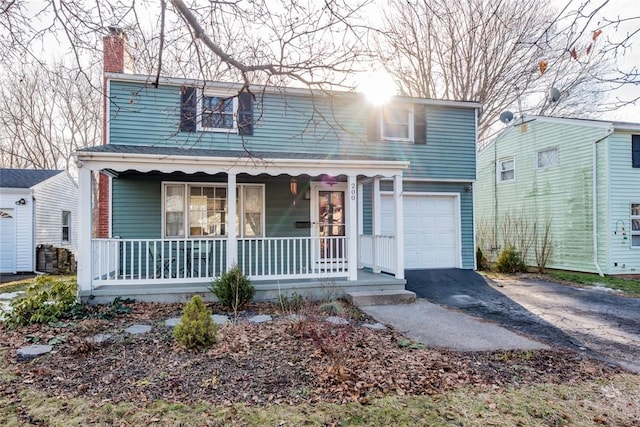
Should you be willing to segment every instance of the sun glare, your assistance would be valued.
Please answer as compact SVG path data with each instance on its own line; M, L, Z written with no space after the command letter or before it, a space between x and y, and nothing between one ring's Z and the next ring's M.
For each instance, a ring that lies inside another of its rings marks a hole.
M391 77L387 72L380 70L364 75L362 82L358 87L359 92L363 93L369 102L375 105L382 105L388 102L396 93L396 86Z

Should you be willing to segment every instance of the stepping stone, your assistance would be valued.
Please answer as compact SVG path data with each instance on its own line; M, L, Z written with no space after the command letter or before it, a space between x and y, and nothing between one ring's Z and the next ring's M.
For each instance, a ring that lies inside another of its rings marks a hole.
M175 317L167 319L166 319L164 323L165 323L165 326L172 328L174 328L179 323L181 318L179 317Z
M387 329L386 326L378 322L379 323L369 324L364 324L363 326L370 329L375 330L383 330Z
M226 324L229 323L229 319L228 316L224 315L213 314L212 316L211 316L215 324L220 325Z
M143 334L149 332L152 328L150 325L139 324L133 325L123 331L133 335Z
M257 315L250 318L249 321L256 324L268 322L272 321L272 316L268 315Z
M103 334L99 333L101 334L97 334L92 337L87 338L87 341L92 342L96 344L100 344L105 342L111 339L112 338L112 334Z
M15 291L17 292L4 293L0 293L0 300L11 300L20 295L24 294L26 292L22 291Z
M48 353L52 351L53 346L49 345L33 345L24 347L17 350L17 356L18 360L25 361L33 360L38 357Z
M337 325L344 325L349 323L349 321L344 318L337 316L331 316L326 319L327 322Z

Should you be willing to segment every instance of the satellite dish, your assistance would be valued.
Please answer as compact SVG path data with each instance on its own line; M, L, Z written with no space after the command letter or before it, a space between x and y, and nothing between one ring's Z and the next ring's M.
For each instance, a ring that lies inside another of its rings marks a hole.
M548 98L551 103L553 103L558 102L560 98L561 95L559 90L554 87L552 87L549 89Z
M513 120L514 116L512 112L510 111L505 111L501 113L499 118L502 123L507 124Z

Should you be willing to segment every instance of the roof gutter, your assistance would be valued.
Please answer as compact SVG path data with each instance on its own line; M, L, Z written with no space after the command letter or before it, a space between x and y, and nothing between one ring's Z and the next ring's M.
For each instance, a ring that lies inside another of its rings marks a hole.
M592 157L593 161L592 174L592 204L593 238L594 264L599 275L604 277L604 273L599 265L598 252L598 234L597 201L597 143L601 142L613 134L615 129L612 125L603 137L594 141Z

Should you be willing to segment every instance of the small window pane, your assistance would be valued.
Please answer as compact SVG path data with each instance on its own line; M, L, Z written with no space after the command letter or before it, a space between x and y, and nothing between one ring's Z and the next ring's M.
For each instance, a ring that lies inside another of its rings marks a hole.
M166 185L165 216L165 233L167 237L183 237L185 224L184 223L185 212L184 211L184 192L185 190L183 185Z
M640 216L640 204L632 204L631 207L631 215L634 216Z
M62 211L62 241L65 242L69 242L70 240L71 224L71 212L69 211Z
M554 149L549 149L541 151L537 153L537 168L541 168L554 166L558 164L558 152L557 148L552 148Z
M631 223L632 223L632 231L640 231L640 219L633 219Z
M514 159L509 159L507 160L503 160L499 162L499 181L507 181L514 180L515 176L514 165Z
M202 127L208 128L233 129L233 98L228 98L217 96L206 96L203 98Z

